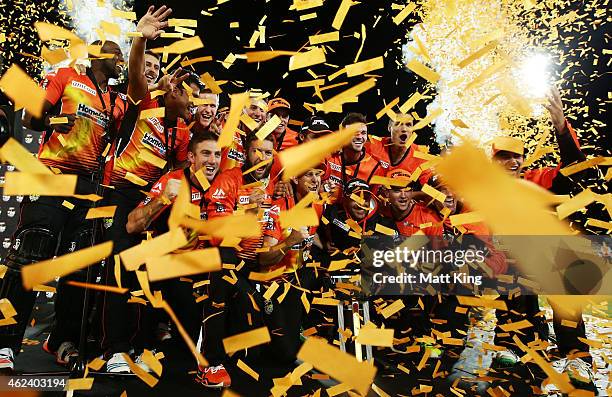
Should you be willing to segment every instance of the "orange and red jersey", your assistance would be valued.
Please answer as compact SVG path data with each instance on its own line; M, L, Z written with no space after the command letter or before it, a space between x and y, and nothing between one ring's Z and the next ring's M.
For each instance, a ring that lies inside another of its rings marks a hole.
M246 160L246 157L243 146L243 141L242 136L239 132L235 132L233 138L231 145L222 149L222 153L220 167L220 171L223 171L242 166Z
M374 157L378 158L381 163L386 166L388 173L396 169L401 169L408 172L410 175L415 172L420 165L424 164L427 160L415 157L414 153L419 150L419 146L413 143L410 146L409 150L397 161L395 163L391 161L390 153L391 139L390 137L386 137L379 140L373 139L369 142L369 146L368 148ZM426 183L432 175L431 169L421 170L418 180L422 185Z
M586 158L580 150L580 146L575 131L566 119L565 124L570 136L564 136L563 140L558 142L561 159L560 164L556 167L546 167L524 171L523 179L530 181L548 190L550 190L553 186L553 182L558 175L561 168L574 162L586 160Z
M415 203L409 213L400 220L395 220L395 226L400 236L405 237L409 237L421 230L426 236L442 237L443 233L443 227L437 212L420 203Z
M488 251L488 254L485 258L485 262L493 271L493 275L505 274L508 268L505 255L495 247L489 228L482 222L460 225L463 230L459 231L457 227L453 227L448 216L444 221L444 229L449 231L456 235L459 234L464 234L476 236L484 243ZM465 206L458 214L470 212Z
M244 177L242 168L236 167L229 170L224 171L219 174L209 189L210 195L210 200L208 204L207 211L209 219L220 217L228 216L237 211L242 211L252 207L250 200L251 193L256 189L263 189L265 193L264 201L261 205L262 209L270 208L272 201L272 197L274 190L274 183L270 181L263 181L265 186L249 186ZM238 254L238 258L253 261L257 258L257 254L256 250L262 246L263 242L263 236L251 238L243 239L240 244L241 251ZM262 219L262 232L265 226Z
M191 203L200 207L200 220L207 220L207 210L211 195L210 190L205 192L199 187L192 183L190 176L191 170L188 168L171 171L163 175L152 187L148 195L136 208L140 208L145 206L155 199L161 197L169 181L173 179L181 180L184 177L190 187L191 195ZM155 214L152 220L152 229L159 233L161 233L167 230L167 223L169 214L169 210L174 200L172 202L166 205ZM198 240L198 244L192 244L198 237L196 233L190 233L189 238L190 244L187 245L191 248L205 248L207 242Z
M221 160L219 170L224 171L238 167L242 167L246 160L246 155L244 151L242 136L239 132L236 132L231 145L222 149ZM276 152L274 155L274 159L270 173L273 182L280 180L280 174L282 171L282 166Z
M384 176L386 173L386 169L382 163L375 157L364 150L356 163L352 164L347 164L341 151L333 154L327 159L327 169L325 174L329 176L328 179L342 187L345 182L355 178L359 178L369 183L374 175Z
M74 114L76 118L74 126L68 133L45 132L42 143L39 150L38 157L43 164L56 168L66 173L73 173L83 175L90 175L99 169L99 158L106 148L106 142L105 132L110 121L111 97L109 91L101 93L104 105L101 101L94 82L85 74L81 74L72 68L59 68L56 73L49 73L41 84L46 90L46 100L53 104L61 105L59 112L65 114ZM116 122L120 121L125 113L126 103L126 97L122 94L118 94L113 107L113 115Z
M278 152L297 145L300 143L297 141L298 133L288 128L286 128L284 132L277 141L275 145L275 150Z
M283 247L284 256L282 260L268 271L273 271L279 268L284 268L286 273L292 273L298 269L300 265L307 262L310 258L310 250L313 244L318 225L308 227L308 237L298 244L288 247ZM295 201L294 197L276 199L265 213L266 225L264 231L264 236L268 236L277 240L279 244L285 241L292 231L292 228L283 229L280 223L279 217L281 211L287 211L295 206ZM323 204L315 202L311 205L320 219L323 213Z
M131 133L128 138L129 142L119 142L112 164L112 168L107 182L114 186L132 186L132 182L125 178L128 172L137 176L149 183L155 182L162 174L163 170L143 159L143 152L148 152L159 158L169 162L174 161L178 163L187 160L188 145L190 138L190 131L182 119L178 118L176 126L170 127L166 126L163 118L153 117L140 119L140 113L145 110L160 107L157 99L151 99L150 94L145 97L138 105L138 116L132 121L133 125L123 125L121 130L130 129ZM126 117L125 122L129 122Z

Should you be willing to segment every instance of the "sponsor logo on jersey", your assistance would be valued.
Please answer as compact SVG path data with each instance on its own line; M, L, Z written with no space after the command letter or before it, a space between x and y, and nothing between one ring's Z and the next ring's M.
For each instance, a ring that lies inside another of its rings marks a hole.
M151 192L154 193L160 193L162 190L163 185L162 182L158 182L152 187Z
M83 117L91 120L95 123L103 128L106 128L108 122L108 118L105 114L94 109L84 104L79 103L77 109L76 116Z
M341 165L331 162L329 162L329 164L332 170L339 172L342 172L341 167Z
M389 168L389 163L386 162L382 160L379 160L380 165L381 163L382 168Z
M250 197L248 196L239 196L239 204L243 205L248 204L249 204L250 200Z
M164 128L161 122L158 118L146 118L147 121L150 125L152 127L158 131L158 132L162 133L164 132Z
M153 147L158 150L159 153L163 156L165 156L165 152L166 152L165 146L162 141L157 138L151 134L147 132L148 133L145 133L141 141L141 143L146 144Z
M330 180L331 180L336 183L338 184L342 184L342 180L338 177L334 175L330 175Z
M223 213L225 212L225 208L222 203L215 203L216 207L216 212L219 213Z
M336 218L337 219L333 219L333 224L339 227L345 231L346 232L347 232L351 229L350 228L348 225Z
M199 192L192 192L191 197L191 201L197 201L201 199L201 193Z
M235 161L237 161L241 163L244 163L245 161L245 155L242 153L234 149L230 149L228 152L227 157Z
M226 194L221 188L217 188L211 197L216 200L224 199L226 198Z
M95 96L97 95L96 91L87 85L81 82L74 80L71 82L71 86L87 92L93 96Z

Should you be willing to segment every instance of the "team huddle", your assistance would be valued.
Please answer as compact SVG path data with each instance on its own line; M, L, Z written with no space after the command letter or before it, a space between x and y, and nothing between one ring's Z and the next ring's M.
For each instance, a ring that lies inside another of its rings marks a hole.
M313 299L338 298L351 291L334 289L335 274L356 274L365 257L361 248L365 238L392 248L399 240L422 233L448 245L465 244L464 236L478 236L470 241L484 249L488 276L518 274L504 253L496 249L483 222L452 226L449 216L471 211L427 164L427 148L414 144L412 115L392 113L383 139L369 135L367 117L360 113L348 113L337 128L330 126L321 113L305 119L294 132L289 126L292 104L285 98L252 97L246 105L230 145L221 147L218 138L226 123L230 109L219 109L219 96L193 72L179 68L160 76L160 56L146 50L147 42L158 38L171 9L151 7L139 22L129 57L127 93L116 92L107 80L119 77L123 56L118 45L110 41L96 43L107 56L93 59L88 69L61 68L45 77L46 100L42 119L26 115L24 125L44 133L37 158L54 172L78 175L77 195L103 194L103 206L117 206L112 217L99 224L85 217L93 202L74 198L69 209L63 197L31 196L23 201L19 225L4 263L8 269L2 280L1 297L9 299L17 311L16 324L0 327L0 369L12 371L36 296L21 285L21 269L29 264L79 250L104 241L113 241L113 254L100 267L101 285L143 290L143 265L128 270L117 254L170 231L172 205L187 183L192 207L198 208L200 221L247 214L256 215L262 233L233 241L200 234L197 229L182 226L187 242L180 249L181 253L218 246L223 269L151 282L150 289L161 292L193 342L202 337L201 351L210 365L197 367L196 381L208 387L228 387L232 381L224 366L241 355L227 356L222 339L265 326L271 331L271 342L248 350L250 360L261 354L291 366L295 361L307 329L316 329L316 335L330 339L338 338L334 307L322 305L320 310L312 310ZM167 340L183 342L172 319L136 295L103 291L96 295L91 305L97 308L91 332L97 336L108 373L131 373L126 353L145 371L152 371L142 359L144 349L152 350ZM455 295L414 297L401 295L405 307L389 318L374 316L373 322L395 330L393 351L404 352L417 341L432 354L460 353L464 345L450 347L421 341L434 334L465 340L470 321ZM492 144L492 159L513 175L559 194L566 194L569 184L559 167L586 160L573 130L565 118L559 93L553 92L548 104L562 163L557 167L523 170L525 145L517 138L499 137ZM512 337L517 335L523 344L548 337L536 294L511 298L502 296L509 310L498 315L495 345L504 347L495 356L496 365L507 367L518 365L523 354ZM68 283L72 280L86 281L84 270L60 278L57 289L54 327L43 348L60 364L68 366L78 353L85 290ZM351 142L315 166L285 182L279 153L348 128L355 129ZM565 368L573 382L592 383L589 352L581 313L571 313L577 324L576 328L560 327L562 308L553 307L559 352L571 358ZM283 212L310 207L319 219L318 225L287 227L282 220ZM528 318L534 326L527 333L502 332L501 326ZM421 189L426 186L444 194L444 201L435 201ZM259 133L264 125L275 116L279 124L267 135ZM269 275L254 281L252 273Z

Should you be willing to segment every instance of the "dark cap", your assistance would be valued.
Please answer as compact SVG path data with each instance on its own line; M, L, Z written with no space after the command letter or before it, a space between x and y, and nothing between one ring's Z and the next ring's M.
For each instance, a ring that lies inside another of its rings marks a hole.
M355 193L362 191L367 191L365 192L370 193L370 187L367 182L361 179L355 178L346 182L343 190L346 197L348 197Z
M320 116L314 115L305 121L301 128L300 133L303 134L312 133L316 134L331 133L332 131L326 121Z

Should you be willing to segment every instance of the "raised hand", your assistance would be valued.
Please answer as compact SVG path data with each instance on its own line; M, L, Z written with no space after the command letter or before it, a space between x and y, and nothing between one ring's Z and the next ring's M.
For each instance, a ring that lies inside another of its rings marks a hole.
M167 74L161 77L157 85L157 89L167 92L171 92L172 91L188 78L189 74L188 72L184 72L182 68L178 68L171 74Z
M142 33L143 38L153 40L159 37L164 32L163 29L169 25L166 19L172 12L172 9L162 5L157 11L154 6L150 6L146 13L139 21L137 27L138 32Z
M565 118L563 110L563 106L561 98L558 89L554 86L547 95L548 103L543 105L550 113L552 122L556 130L560 133L564 132L565 128Z

